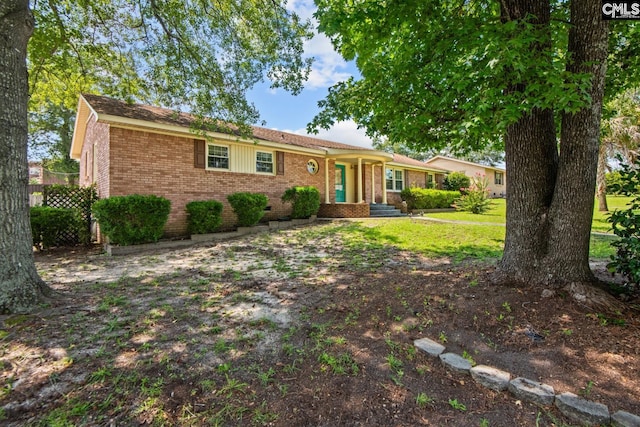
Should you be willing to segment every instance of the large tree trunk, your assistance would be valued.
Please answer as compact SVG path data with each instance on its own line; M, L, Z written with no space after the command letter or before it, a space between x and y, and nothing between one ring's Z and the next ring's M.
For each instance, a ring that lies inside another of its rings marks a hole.
M29 210L27 186L28 182L27 147L27 115L28 93L26 58L26 49L34 24L27 0L10 0L0 3L0 83L3 87L0 91L0 313L26 312L42 301L51 291L39 277L35 267L29 218Z
M593 0L573 0L571 4L571 29L569 35L569 50L572 61L566 66L570 72L587 72L592 74L592 84L588 91L593 102L575 114L565 114L562 118L561 140L559 154L556 147L555 130L552 111L534 111L507 130L505 141L507 169L507 227L504 254L499 266L499 279L520 283L525 282L553 286L581 283L597 283L589 267L588 258L596 174L601 111L606 63L608 27L600 18L600 2ZM510 1L502 3L537 16L539 25L548 25L549 1Z
M556 187L550 212L551 230L547 262L549 271L559 272L557 264L561 265L558 277L561 281L578 282L588 282L594 279L588 264L590 234L592 221L600 135L600 126L608 49L608 22L601 19L601 2L596 0L572 0L571 5L571 28L569 34L569 51L571 59L567 66L567 70L574 73L591 73L591 86L588 92L592 103L574 114L566 113L562 115L561 130L560 159Z

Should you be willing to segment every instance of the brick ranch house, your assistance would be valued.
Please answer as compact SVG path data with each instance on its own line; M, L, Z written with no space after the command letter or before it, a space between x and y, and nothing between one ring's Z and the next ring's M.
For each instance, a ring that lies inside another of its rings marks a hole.
M371 204L401 205L400 191L407 186L428 187L441 183L447 171L407 157L365 148L252 126L253 138L246 139L230 133L194 132L195 117L188 114L146 105L132 104L102 96L84 94L80 96L70 156L80 162L80 186L96 185L99 198L133 194L154 194L171 200L171 211L165 230L167 236L181 236L187 233L186 203L196 200L218 200L224 204L222 229L231 229L237 219L226 199L229 194L242 191L264 193L269 199L269 207L264 219L275 220L290 214L292 205L281 203L281 197L285 190L294 186L315 186L321 194L320 217L369 217Z

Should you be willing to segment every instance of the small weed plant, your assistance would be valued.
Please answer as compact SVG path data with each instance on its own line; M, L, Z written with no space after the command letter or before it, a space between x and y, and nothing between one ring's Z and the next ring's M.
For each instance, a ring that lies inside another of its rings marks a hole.
M416 402L417 406L421 407L421 408L426 406L428 404L434 403L434 399L430 397L425 393L421 392L416 397Z
M464 412L465 411L467 410L466 406L458 401L457 399L449 399L448 403L453 409Z

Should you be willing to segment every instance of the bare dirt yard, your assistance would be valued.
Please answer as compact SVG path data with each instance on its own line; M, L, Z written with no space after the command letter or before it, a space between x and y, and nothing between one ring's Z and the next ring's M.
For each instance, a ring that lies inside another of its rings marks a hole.
M436 359L416 350L413 340L429 337L476 364L486 364L552 386L556 393L569 392L606 405L612 413L621 410L640 415L640 332L639 301L630 301L615 313L593 311L559 293L544 297L541 287L519 288L492 285L488 279L491 263L453 263L379 245L358 233L370 225L366 222L321 224L180 249L154 251L119 257L109 257L96 250L79 249L39 253L35 256L42 276L59 295L33 315L0 316L0 424L11 426L209 426L261 425L288 426L573 426L554 406L539 406L481 386L469 376L448 370Z

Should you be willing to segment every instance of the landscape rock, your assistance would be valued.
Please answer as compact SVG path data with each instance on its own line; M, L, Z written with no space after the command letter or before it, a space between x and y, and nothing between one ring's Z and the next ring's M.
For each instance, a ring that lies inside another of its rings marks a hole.
M414 341L414 344L418 349L423 351L429 355L433 357L437 357L445 351L445 347L439 343L428 338L423 338Z
M541 294L541 297L544 298L550 298L556 295L554 290L547 289L544 289Z
M502 391L507 390L511 376L510 373L485 365L478 365L470 369L471 376L475 381L488 388L497 391Z
M472 366L470 362L466 359L454 353L446 353L438 355L443 364L450 369L458 372L468 374Z
M613 414L611 418L613 427L640 427L640 417L636 415L623 411L618 411Z
M509 382L508 390L515 396L520 399L543 405L549 405L553 404L555 397L554 389L549 385L544 384L524 378L519 377Z
M556 407L566 416L584 425L599 425L608 424L611 419L607 406L602 404L591 401L581 398L574 394L569 392L565 392L556 396L555 401Z

